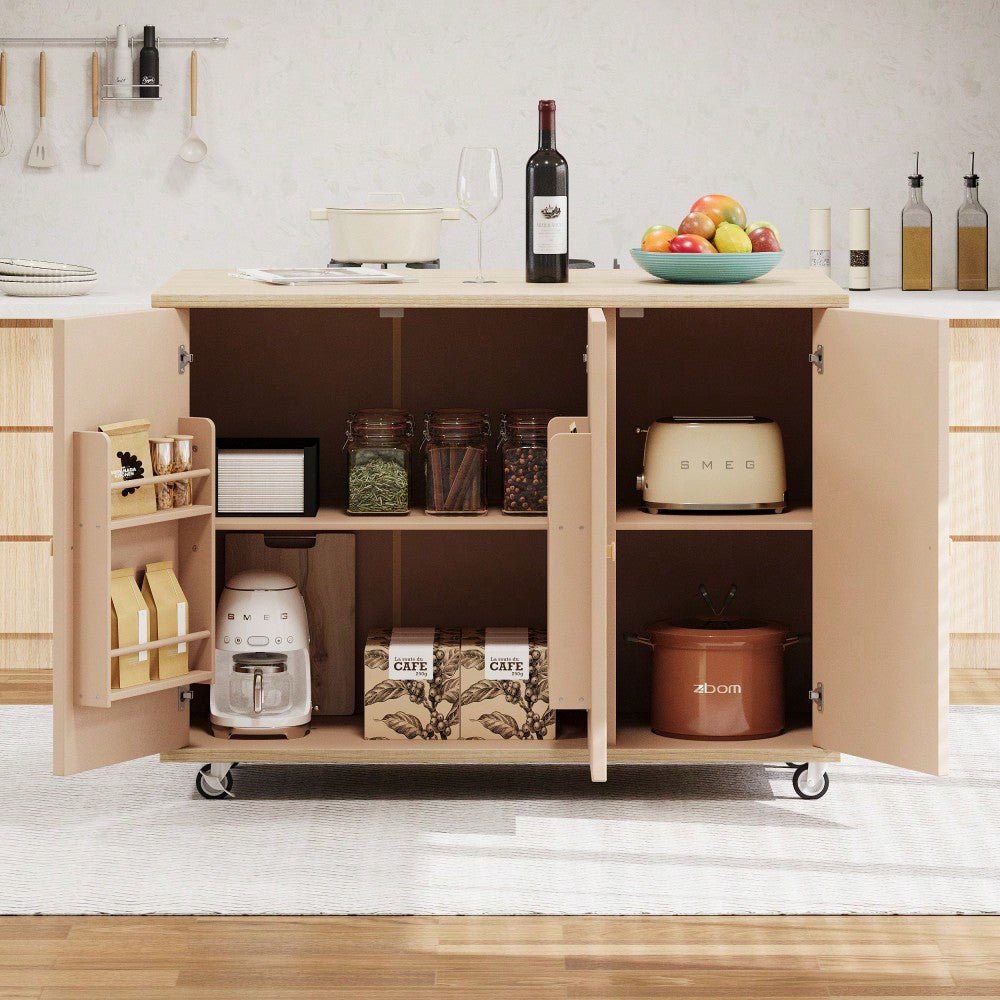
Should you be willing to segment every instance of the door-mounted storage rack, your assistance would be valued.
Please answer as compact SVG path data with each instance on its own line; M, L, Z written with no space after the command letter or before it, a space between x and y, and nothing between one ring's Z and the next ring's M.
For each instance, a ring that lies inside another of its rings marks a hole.
M110 438L99 430L75 433L75 508L77 512L74 549L74 575L78 585L73 637L79 653L75 687L78 706L109 709L114 702L199 683L210 683L213 676L212 624L214 620L214 490L212 467L215 451L213 422L203 418L181 418L177 422L177 432L193 435L193 464L191 471L130 481L128 486L148 486L185 480L192 482L193 505L112 520L111 495L123 485L108 480ZM110 581L112 569L127 566L140 567L170 558L189 605L189 621L195 626L187 634L114 649L110 647ZM117 657L183 643L190 644L189 673L124 688L112 687L111 661Z
M101 101L157 101L162 99L162 84L157 85L160 95L153 97L143 96L140 92L141 84L132 84L130 96L119 96L115 94L116 86L111 78L112 70L111 50L116 43L116 38L108 36L90 37L42 37L14 36L0 38L0 49L12 46L57 47L104 47L104 66L101 87ZM229 43L228 35L194 37L157 37L157 46L184 46L193 48L224 47ZM129 38L131 59L134 64L136 48L143 44L143 35L134 35Z

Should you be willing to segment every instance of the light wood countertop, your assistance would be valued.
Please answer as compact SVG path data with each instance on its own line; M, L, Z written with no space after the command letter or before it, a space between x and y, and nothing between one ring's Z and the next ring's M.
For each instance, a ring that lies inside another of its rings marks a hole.
M241 279L223 270L181 271L152 295L153 307L194 308L583 308L805 308L848 307L849 295L830 279L813 270L779 269L747 283L710 285L670 284L632 268L623 270L593 270L573 271L567 284L526 284L522 271L498 271L489 274L497 283L480 285L464 283L471 271L416 271L416 282L376 285L366 284L277 286Z

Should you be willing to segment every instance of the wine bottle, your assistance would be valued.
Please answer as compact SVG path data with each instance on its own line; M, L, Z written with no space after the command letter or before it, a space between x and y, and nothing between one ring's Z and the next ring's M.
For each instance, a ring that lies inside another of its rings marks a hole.
M555 101L543 100L538 103L539 119L539 141L537 151L528 159L526 167L526 278L528 282L567 282L569 258L568 247L568 163L555 147Z

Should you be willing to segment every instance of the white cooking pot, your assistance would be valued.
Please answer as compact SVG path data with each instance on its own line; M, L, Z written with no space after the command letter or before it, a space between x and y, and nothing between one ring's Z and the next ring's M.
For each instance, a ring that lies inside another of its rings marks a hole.
M331 258L339 262L364 263L416 263L440 259L440 223L444 220L456 220L461 217L458 209L407 207L402 193L374 193L369 195L369 203L366 207L313 209L310 214L313 221L328 221L331 241ZM391 199L394 204L381 206L372 203L376 199Z

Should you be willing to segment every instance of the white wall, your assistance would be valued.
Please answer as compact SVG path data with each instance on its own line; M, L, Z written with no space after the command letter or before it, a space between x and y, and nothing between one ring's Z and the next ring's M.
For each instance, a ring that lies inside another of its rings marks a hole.
M328 258L324 226L307 220L310 206L358 201L369 190L401 190L414 202L452 203L458 155L462 144L496 144L501 150L507 198L487 225L486 266L521 266L523 259L523 165L535 144L537 98L558 99L559 143L571 166L571 252L610 267L652 222L676 223L699 194L720 190L742 200L751 216L780 226L790 265L806 265L808 208L828 204L834 209L835 277L845 281L847 208L872 206L874 284L898 283L898 226L914 149L921 149L927 199L935 214L935 281L954 284L954 221L969 149L976 149L984 202L993 212L991 282L1000 282L1000 8L995 0L772 0L621 0L601 3L525 0L368 0L160 0L156 3L2 0L0 35L111 34L120 19L137 31L150 18L162 36L227 33L230 46L201 54L200 129L211 151L201 166L188 166L175 155L187 129L186 49L165 48L160 57L165 100L152 106L106 106L102 116L114 153L99 170L83 165L83 137L89 122L88 48L49 50L49 124L64 161L53 171L28 171L23 163L37 124L36 49L9 49L8 111L17 139L14 155L0 161L0 254L61 259L95 265L111 287L152 284L183 267L323 263ZM469 266L473 260L473 226L446 222L444 266Z

